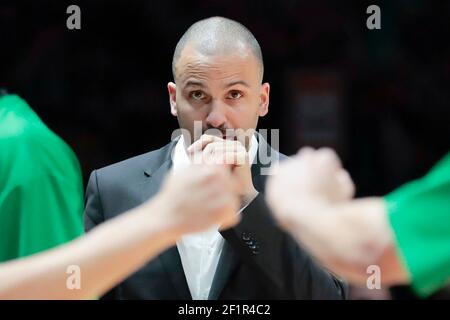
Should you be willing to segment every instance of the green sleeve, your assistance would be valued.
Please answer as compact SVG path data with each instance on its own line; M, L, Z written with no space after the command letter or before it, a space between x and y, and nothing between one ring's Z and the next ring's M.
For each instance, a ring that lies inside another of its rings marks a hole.
M420 179L407 184L386 196L387 205L390 222L395 235L396 243L405 265L411 275L412 287L419 295L424 297L432 293L444 285L450 278L450 152L427 175Z
M36 117L32 114L25 113L3 112L3 119L0 113L0 121L3 127L0 131L0 231L2 240L0 244L0 262L33 254L67 242L82 234L83 230L82 223L83 201L82 179L79 163L71 149ZM15 96L7 102L16 104L21 108L25 108L25 102Z

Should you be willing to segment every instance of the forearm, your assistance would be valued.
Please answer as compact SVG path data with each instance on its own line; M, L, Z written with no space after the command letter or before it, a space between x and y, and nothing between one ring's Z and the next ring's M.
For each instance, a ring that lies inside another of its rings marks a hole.
M322 263L333 271L354 283L365 285L368 275L368 267L374 265L379 267L381 272L381 281L385 284L403 283L407 281L408 277L394 244L393 235L389 223L383 198L363 198L342 203L333 206L329 205L319 208L324 214L318 215L322 221L315 219L304 219L301 224L301 232L297 232L299 237Z
M115 219L101 225L88 234L76 240L71 243L44 253L20 260L7 263L0 267L0 299L90 299L102 294L129 274L136 270L151 258L175 242L176 236L158 213L163 209L156 201L152 201L144 211L142 207L137 208ZM66 283L71 274L66 274L67 268L72 265L79 266L81 271L81 289L69 289ZM150 210L156 214L147 214Z

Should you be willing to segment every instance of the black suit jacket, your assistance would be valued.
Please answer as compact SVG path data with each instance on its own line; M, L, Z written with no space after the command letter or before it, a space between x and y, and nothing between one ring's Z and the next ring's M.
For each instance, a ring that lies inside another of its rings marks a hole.
M257 155L257 162L252 167L253 184L260 193L242 213L242 220L237 226L221 232L225 242L208 299L343 299L346 295L345 285L316 264L305 251L301 249L293 239L276 225L265 202L263 194L266 176L261 174L261 169L271 165L262 163ZM109 166L92 172L89 181L86 194L85 223L86 231L107 220L146 201L157 193L164 177L172 166L171 153L177 141L173 141L162 148ZM173 246L155 258L108 293L102 298L121 299L192 299L186 280L177 247ZM259 147L263 146L271 153L281 159L287 158L271 148L263 139L259 138Z

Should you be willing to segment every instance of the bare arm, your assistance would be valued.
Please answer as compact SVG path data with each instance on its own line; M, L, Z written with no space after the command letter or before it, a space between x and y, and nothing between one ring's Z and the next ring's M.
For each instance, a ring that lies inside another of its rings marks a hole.
M181 175L171 176L158 196L149 202L99 226L88 234L68 244L46 252L0 265L0 299L90 299L102 294L163 250L176 242L177 238L183 234L202 230L214 224L229 226L236 224L239 218L235 213L238 207L238 197L234 192L228 171L223 168L191 167ZM81 268L81 289L67 289L66 281L70 275L66 273L67 267L75 264ZM183 191L190 189L189 195Z
M282 164L276 174L269 179L267 190L268 202L281 226L288 231L326 267L350 281L359 284L365 284L368 277L367 268L372 265L377 265L381 272L381 282L385 284L404 283L409 282L409 277L396 251L393 235L388 220L385 204L382 198L374 198L352 199L354 186L347 172L342 168L339 160L333 151L326 149L315 151L311 149L303 149L294 159Z
M165 227L160 215L147 215L147 210L163 212L157 203L150 203L146 209L140 207L124 215L103 224L88 234L68 244L41 254L3 264L0 268L0 299L81 299L92 298L103 293L127 275L137 269L149 259L170 245L176 239L176 234ZM66 273L67 268L72 265L81 267L81 288L71 290L66 286L66 282L70 275Z
M351 282L358 284L365 285L368 277L368 267L374 265L380 267L382 284L388 285L408 283L409 277L395 247L393 236L388 220L383 198L363 198L333 205L325 205L309 212L305 212L305 216L295 225L291 224L285 226L298 240L314 254L316 258L332 271L342 276Z

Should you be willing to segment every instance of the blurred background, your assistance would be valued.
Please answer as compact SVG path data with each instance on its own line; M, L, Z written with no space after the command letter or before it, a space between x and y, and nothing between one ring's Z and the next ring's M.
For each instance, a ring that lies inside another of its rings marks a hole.
M258 123L260 128L280 130L280 151L290 155L303 145L330 146L337 150L357 184L357 196L382 195L403 183L423 174L450 149L450 1L411 0L367 1L296 1L292 0L232 2L228 0L158 1L59 1L0 1L0 86L23 97L49 126L73 148L81 163L85 184L91 170L161 147L169 141L178 121L170 115L166 84L172 80L171 61L176 43L187 28L198 19L219 15L237 20L250 29L261 45L265 64L265 80L271 84L270 113ZM416 299L407 287L398 287L388 291L353 289L353 299L372 298ZM68 30L66 26L66 9L71 3L81 7L81 30ZM371 3L381 7L381 30L368 30L366 9ZM429 299L450 298L450 291L445 289Z

